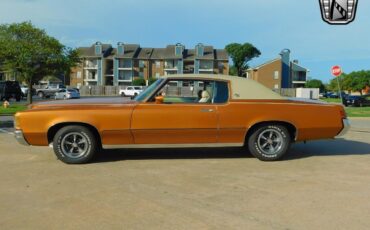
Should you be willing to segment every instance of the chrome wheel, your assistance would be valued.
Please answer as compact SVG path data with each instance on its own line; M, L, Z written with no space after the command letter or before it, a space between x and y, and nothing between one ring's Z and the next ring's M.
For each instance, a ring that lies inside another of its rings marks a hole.
M62 138L61 143L61 149L63 153L67 156L71 158L79 158L87 153L89 147L87 139L89 137L87 137L81 133L76 132L72 132L67 134Z
M283 137L281 133L274 129L267 129L262 132L259 135L257 139L257 143L259 148L264 154L269 155L273 155L277 153L282 147L283 143Z

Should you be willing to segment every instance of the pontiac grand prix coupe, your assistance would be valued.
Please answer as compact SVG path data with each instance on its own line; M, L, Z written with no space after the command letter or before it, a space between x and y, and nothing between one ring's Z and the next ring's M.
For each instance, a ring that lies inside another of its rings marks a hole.
M61 101L53 101L30 105L28 110L15 114L15 136L19 142L26 145L45 146L52 145L56 156L65 163L84 163L89 161L98 150L110 148L132 148L209 147L244 146L253 155L262 161L270 161L280 159L287 151L291 143L302 141L333 138L342 134L348 129L349 125L343 106L311 101L300 101L282 97L254 81L237 77L218 75L173 75L161 78L156 81L132 101L125 101L121 98L113 99L82 99L71 102Z

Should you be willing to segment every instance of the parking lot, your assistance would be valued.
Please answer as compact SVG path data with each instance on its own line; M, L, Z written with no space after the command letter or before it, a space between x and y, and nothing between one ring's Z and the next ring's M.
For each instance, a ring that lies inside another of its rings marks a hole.
M99 155L93 163L84 165L66 165L56 159L51 149L44 147L27 147L18 145L11 134L12 127L4 128L0 134L0 223L1 229L195 229L370 229L370 119L358 119L353 121L354 126L348 134L340 139L295 144L284 160L276 162L262 162L255 159L240 149L220 149L124 150L106 151Z

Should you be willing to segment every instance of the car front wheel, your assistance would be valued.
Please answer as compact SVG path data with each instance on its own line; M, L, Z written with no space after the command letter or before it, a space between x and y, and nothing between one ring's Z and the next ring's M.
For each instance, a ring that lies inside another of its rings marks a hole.
M53 142L53 148L57 158L65 163L70 164L78 164L85 163L91 160L95 153L97 149L97 142L96 138L92 132L88 128L81 126L67 126L62 128L58 131L54 137Z
M289 148L291 140L288 130L284 126L280 125L271 124L267 125L261 126L253 131L253 132L249 137L247 144L248 144L248 148L252 155L260 160L265 161L274 161L279 159L286 153Z

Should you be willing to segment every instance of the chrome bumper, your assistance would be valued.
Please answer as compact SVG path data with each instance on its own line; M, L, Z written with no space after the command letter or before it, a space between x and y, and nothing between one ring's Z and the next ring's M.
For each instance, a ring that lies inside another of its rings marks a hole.
M346 134L350 128L350 121L347 119L343 119L342 122L343 123L343 127L339 134L338 133L337 137L340 137Z
M22 130L16 130L14 133L15 138L18 142L20 144L28 146L29 145L27 141L25 140Z

